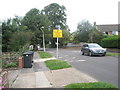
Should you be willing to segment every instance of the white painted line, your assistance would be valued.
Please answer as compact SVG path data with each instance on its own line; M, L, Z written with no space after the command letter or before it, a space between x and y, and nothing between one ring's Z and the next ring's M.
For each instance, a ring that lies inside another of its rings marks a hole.
M80 51L79 51L73 51L71 52L80 53Z
M76 60L79 61L87 61L85 60Z
M72 57L72 59L75 59L77 57Z

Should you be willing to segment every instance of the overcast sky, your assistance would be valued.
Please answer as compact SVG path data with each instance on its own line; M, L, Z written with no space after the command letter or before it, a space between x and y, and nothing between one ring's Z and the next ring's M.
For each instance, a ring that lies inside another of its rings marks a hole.
M36 8L40 10L41 10L46 6L52 3L58 3L59 5L63 5L65 6L67 10L66 9L67 19L67 24L69 25L71 32L75 31L77 27L78 22L83 21L81 20L86 19L90 21L90 23L96 22L98 24L117 24L118 22L118 1L120 0L0 0L0 20L3 20L11 17L12 19L14 16L15 15L22 16L22 17L32 8Z

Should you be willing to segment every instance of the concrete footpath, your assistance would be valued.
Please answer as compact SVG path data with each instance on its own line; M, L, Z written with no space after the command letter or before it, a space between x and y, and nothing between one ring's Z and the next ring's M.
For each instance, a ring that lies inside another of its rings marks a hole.
M17 77L15 81L14 79L14 82L11 87L12 88L48 88L52 87L50 84L50 83L46 77L43 71L50 70L43 64L45 63L41 62L41 60L38 54L37 53L36 51L34 54L33 60L34 58L34 62L32 68L24 68L18 71L20 71L20 72ZM42 63L37 62L39 61Z
M44 63L44 61L52 59L56 59L54 57L49 59L41 59L36 51L34 54L34 60L33 67L31 68L25 68L21 69L19 74L18 74L16 79L15 79L13 84L12 84L11 88L56 88L60 87L62 88L66 85L73 83L91 82L97 82L97 80L93 78L88 75L84 74L85 73L80 72L73 67L71 68L62 69L58 70L49 70Z

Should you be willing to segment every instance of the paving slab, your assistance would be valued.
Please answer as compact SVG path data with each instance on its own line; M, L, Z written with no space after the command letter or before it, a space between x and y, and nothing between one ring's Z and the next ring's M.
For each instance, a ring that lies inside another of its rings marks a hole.
M97 82L97 80L91 77L90 76L83 73L79 71L74 68L68 68L64 69L56 70L46 71L44 72L46 76L52 85L52 87L56 88L57 86L57 88L60 87L60 88L65 86L66 85L73 83L77 83L90 82Z
M9 87L11 87L14 81L18 76L21 71L22 70L9 70L8 73Z
M23 73L19 74L17 78L14 83L13 82L12 88L35 88L36 87L35 82L35 73Z
M36 80L35 79L36 83L36 88L47 88L52 87L50 84L50 83L46 77L44 73L45 72L35 72Z

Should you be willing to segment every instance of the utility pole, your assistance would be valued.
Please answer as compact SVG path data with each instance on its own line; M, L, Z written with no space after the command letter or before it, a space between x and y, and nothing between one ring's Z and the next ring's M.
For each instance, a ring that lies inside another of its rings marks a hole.
M42 25L41 30L43 34L43 45L44 53L46 51L45 48L45 40L44 35L44 31L42 30L44 27Z

